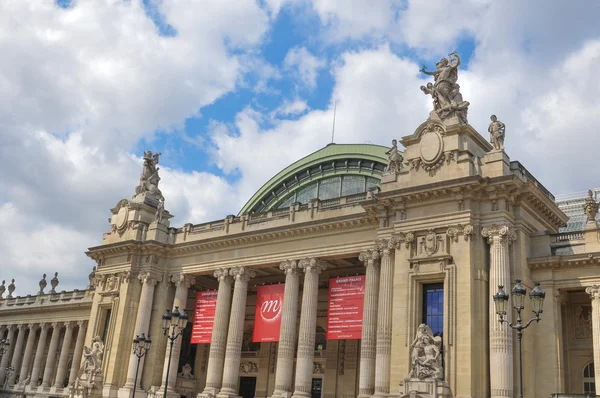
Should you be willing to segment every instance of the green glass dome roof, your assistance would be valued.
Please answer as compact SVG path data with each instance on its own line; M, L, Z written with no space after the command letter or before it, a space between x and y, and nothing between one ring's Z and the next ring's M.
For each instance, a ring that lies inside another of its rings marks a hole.
M386 152L390 149L384 146L369 144L331 144L295 162L278 173L259 189L242 208L239 215L247 213L257 213L290 206L294 202L306 203L312 199L318 198L323 200L365 192L371 187L380 185L381 176L387 164L388 158Z

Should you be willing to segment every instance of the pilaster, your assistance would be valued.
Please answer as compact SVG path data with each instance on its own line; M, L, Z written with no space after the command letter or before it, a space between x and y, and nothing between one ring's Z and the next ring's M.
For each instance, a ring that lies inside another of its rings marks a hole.
M600 285L594 285L586 288L586 293L590 294L592 306L592 327L593 349L594 364L600 364ZM595 366L595 380L596 386L600 386L600 366Z
M255 276L255 272L249 268L243 267L235 267L230 270L230 275L235 278L234 289L227 341L225 356L222 389L216 396L221 398L238 397L237 387L238 383L241 354L241 348L243 336L248 280Z
M498 322L494 302L490 299L489 304L490 363L490 368L494 370L490 371L491 398L513 397L513 345L512 330L508 329L507 323L512 321L512 304L510 300L507 306L506 324ZM483 228L482 235L490 245L490 264L489 283L491 292L495 292L500 285L510 289L511 284L510 277L510 266L509 245L518 238L515 232L511 227L494 225L490 228Z
M18 334L14 349L11 364L11 368L15 369L10 376L8 382L8 386L11 386L15 384L17 374L16 370L20 368L22 357L23 359L22 353L24 341L26 327L25 323L17 325Z
M375 379L377 328L378 298L379 285L380 281L379 254L379 250L368 250L360 253L359 260L363 262L366 268L365 294L364 298L363 317L363 323L360 355L359 398L364 398L369 397L375 393Z
M214 276L219 282L214 321L207 368L207 373L205 389L198 397L208 398L209 397L215 397L221 387L223 372L224 359L227 341L227 331L229 323L232 289L232 278L228 269L224 268L215 271Z
M44 356L46 345L47 336L49 325L46 323L40 325L40 334L33 365L31 375L31 379L30 384L31 388L36 388L38 385L38 380L40 376L42 369L42 363Z
M391 362L392 324L393 294L394 264L394 252L398 241L394 237L387 240L380 241L379 246L381 253L381 266L378 299L377 326L376 354L375 373L375 390L374 397L380 397L387 396L390 392Z
M285 281L283 305L277 356L275 383L275 390L273 393L273 398L278 397L290 398L292 394L292 384L294 360L294 353L296 345L296 335L299 289L299 268L298 261L294 260L288 260L281 263L279 268L284 271L286 276Z
M313 370L313 366L315 338L317 314L318 294L318 286L319 274L327 268L326 264L315 258L305 259L300 261L300 267L305 271L300 320L296 370L294 398L306 398L311 396L311 382Z

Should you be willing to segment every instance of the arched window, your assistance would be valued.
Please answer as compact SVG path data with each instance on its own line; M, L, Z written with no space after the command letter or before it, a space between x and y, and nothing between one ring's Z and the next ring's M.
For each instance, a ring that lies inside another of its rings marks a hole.
M596 394L595 380L594 363L592 362L585 366L583 373L583 377L584 393L587 394Z

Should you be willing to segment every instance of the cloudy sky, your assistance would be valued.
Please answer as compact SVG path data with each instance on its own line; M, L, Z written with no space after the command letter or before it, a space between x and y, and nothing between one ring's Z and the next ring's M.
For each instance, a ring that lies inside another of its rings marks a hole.
M597 129L600 112L600 31L597 20L600 2L591 1L380 0L2 0L0 8L0 279L16 279L17 295L35 294L41 274L59 271L60 289L84 288L94 263L83 254L88 247L99 245L108 228L109 209L122 198L131 198L141 170L142 150L161 151L161 186L175 226L219 219L236 212L264 182L283 167L330 143L334 102L338 102L335 143L374 143L388 146L392 139L410 134L427 116L432 102L419 89L426 77L418 73L421 64L433 69L435 61L456 49L463 58L459 78L464 98L470 102L469 121L478 131L486 133L490 114L495 113L507 126L507 154L525 165L552 193L565 194L600 186L597 156L600 140Z

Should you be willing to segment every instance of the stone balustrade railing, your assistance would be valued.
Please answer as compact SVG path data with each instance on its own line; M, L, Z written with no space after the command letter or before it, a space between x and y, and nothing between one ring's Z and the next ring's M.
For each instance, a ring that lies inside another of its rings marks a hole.
M552 243L566 242L574 240L582 240L584 239L584 235L583 231L576 231L574 232L565 232L557 234L552 236Z

